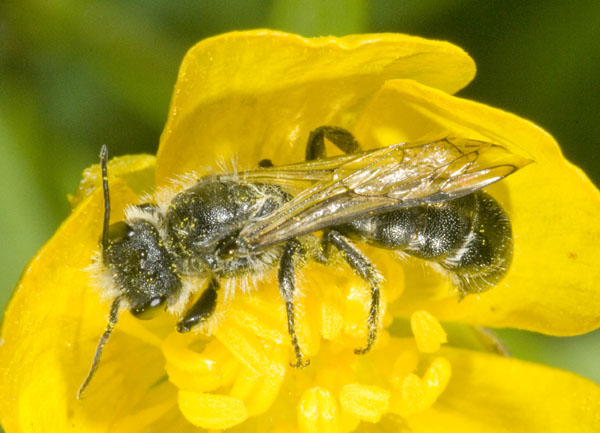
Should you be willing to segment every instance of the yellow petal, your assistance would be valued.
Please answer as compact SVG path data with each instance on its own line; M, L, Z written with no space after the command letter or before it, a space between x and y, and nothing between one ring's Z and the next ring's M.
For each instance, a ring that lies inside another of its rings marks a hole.
M380 146L381 137L392 142L411 141L426 135L439 138L449 134L502 144L515 153L530 157L535 162L488 189L503 205L511 219L514 237L514 258L507 277L495 288L478 296L468 296L461 302L447 296L449 288L445 280L418 271L419 265L404 272L413 279L407 281L405 295L394 305L394 313L406 316L416 309L425 309L441 320L456 321L501 327L505 326L522 328L557 335L568 335L587 332L600 326L600 224L600 194L583 172L569 163L562 155L555 141L543 130L531 123L514 115L474 102L454 97L408 80L397 80L385 84L357 124L357 134L367 146Z
M500 356L454 349L443 348L440 352L452 364L452 376L447 387L433 406L404 420L409 430L415 432L431 432L462 433L466 432L511 433L551 432L588 433L600 431L600 387L588 380L568 372Z
M475 68L472 59L459 48L448 43L395 34L362 35L338 38L331 37L308 39L295 35L265 30L225 34L202 41L188 52L181 66L165 129L161 138L157 167L157 183L161 184L178 174L201 170L216 161L228 162L234 157L247 168L252 167L262 158L273 158L275 163L301 161L309 131L323 124L350 125L375 91L387 80L393 78L410 78L451 93L465 86L474 76Z
M155 157L150 155L141 155L125 155L111 159L108 163L108 170L110 179L113 180L119 178L123 179L130 189L139 195L150 192L154 183L155 167ZM99 164L96 164L84 170L82 178L74 195L69 197L72 209L74 208L94 191L100 184L101 176Z
M147 390L140 402L133 410L119 417L110 426L111 433L147 432L161 432L166 430L160 428L166 424L178 432L187 432L192 430L193 426L186 422L175 426L176 421L172 415L175 414L179 415L177 404L177 389L165 380ZM105 428L101 423L96 427ZM179 419L184 419L180 415ZM89 430L94 429L90 426Z

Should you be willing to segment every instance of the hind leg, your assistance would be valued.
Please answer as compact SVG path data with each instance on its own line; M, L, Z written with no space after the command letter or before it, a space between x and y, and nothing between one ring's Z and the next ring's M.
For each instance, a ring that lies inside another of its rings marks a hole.
M381 277L374 266L364 254L357 248L345 237L335 230L331 230L326 233L327 242L338 249L342 254L343 258L355 273L369 284L371 292L371 302L369 308L368 323L368 333L366 345L364 347L355 349L355 354L364 354L368 352L376 341L378 328L379 318L380 287Z
M360 145L351 132L348 131L340 127L326 125L317 128L310 133L306 149L305 157L307 161L326 158L325 139L326 138L334 144L347 155L361 151Z
M307 161L322 159L326 158L325 138L330 141L346 154L358 153L362 150L360 145L352 133L345 129L337 126L324 125L311 131L307 144L305 155ZM331 245L327 235L322 236L322 253L316 259L321 263L326 263L331 253Z

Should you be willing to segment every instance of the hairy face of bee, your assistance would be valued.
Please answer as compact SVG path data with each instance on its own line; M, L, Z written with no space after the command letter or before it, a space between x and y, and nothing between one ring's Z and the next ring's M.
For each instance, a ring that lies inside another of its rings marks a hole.
M111 271L116 284L121 290L124 299L128 301L132 315L142 319L148 319L164 308L167 301L181 289L181 281L177 274L172 258L160 239L158 231L150 222L143 220L135 220L127 222L120 222L110 225L108 232L108 243L103 256L104 261Z

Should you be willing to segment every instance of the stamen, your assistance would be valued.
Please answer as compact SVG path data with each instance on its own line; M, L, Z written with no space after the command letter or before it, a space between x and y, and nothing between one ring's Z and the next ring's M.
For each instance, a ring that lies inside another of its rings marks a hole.
M375 386L355 383L344 386L340 392L340 404L344 410L351 413L360 419L366 421L373 423L378 422L383 414L388 410L390 397L390 391L377 386Z
M340 431L340 413L336 400L330 391L321 387L314 387L307 390L302 396L298 405L298 422L301 431L308 433L336 433Z
M256 416L266 412L271 407L278 395L285 376L285 370L281 369L278 374L263 375L254 373L249 368L238 375L236 380L230 392L230 395L244 401L249 416Z
M420 377L413 373L411 373L404 378L399 389L393 391L391 398L390 411L398 415L405 417L421 411L428 407L426 400L426 389Z
M445 389L450 379L451 373L451 363L445 358L439 357L434 359L424 375L423 380L427 389L427 393L431 404L433 404Z
M248 415L245 404L240 400L230 396L215 394L209 394L186 391L180 391L178 400L180 409L183 415L191 422L196 425L206 429L213 429L218 430L230 428L241 423L247 419Z
M410 320L415 338L401 338L392 336L383 328L379 334L377 346L367 355L357 356L352 353L357 341L363 341L366 331L364 301L368 301L363 287L351 284L345 287L345 293L327 294L314 290L304 292L296 300L299 339L313 362L307 368L299 370L288 367L293 353L286 329L286 316L275 285L261 288L261 292L235 296L223 317L213 338L192 334L173 334L166 339L163 347L170 381L179 388L180 409L185 417L196 426L208 429L224 429L245 422L251 428L258 426L306 432L350 432L356 430L361 422L378 423L388 414L407 416L424 410L434 404L450 380L451 368L447 359L439 357L432 360L421 377L415 373L422 362L419 354L438 350L447 337L438 321L426 311L415 312ZM296 407L296 419L289 409Z
M449 361L444 358L440 357L435 359L428 368L423 378L411 373L404 378L400 387L394 390L391 397L390 412L406 417L424 410L433 405L439 396L445 389L449 381L451 374L451 369Z
M340 337L344 323L343 316L340 310L333 305L328 303L321 303L321 319L320 328L322 337L327 340L332 341Z
M416 311L411 316L411 326L419 351L425 353L432 353L438 351L441 345L447 342L447 338L446 333L437 319L427 311Z

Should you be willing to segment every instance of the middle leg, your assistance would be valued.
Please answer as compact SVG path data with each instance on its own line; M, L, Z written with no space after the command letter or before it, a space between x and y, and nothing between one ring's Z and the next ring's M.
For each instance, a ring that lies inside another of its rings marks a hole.
M279 289L286 306L288 330L296 358L296 363L291 365L296 368L303 368L309 365L309 360L304 360L301 351L296 334L295 327L294 305L293 301L295 286L295 256L302 251L301 243L294 239L292 239L286 242L280 262L278 277Z
M369 309L368 322L368 331L367 342L364 347L355 349L355 354L364 354L368 352L376 341L377 335L379 318L380 284L382 278L368 258L342 235L335 230L331 230L326 233L327 243L334 246L341 252L344 259L356 274L364 280L370 285L371 295L371 303Z

